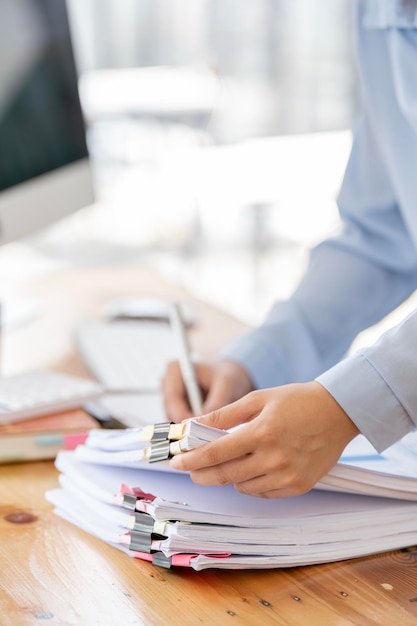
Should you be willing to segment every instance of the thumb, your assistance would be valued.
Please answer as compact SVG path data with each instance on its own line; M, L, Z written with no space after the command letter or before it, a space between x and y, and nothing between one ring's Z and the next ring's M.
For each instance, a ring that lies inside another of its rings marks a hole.
M250 421L256 417L262 408L259 404L256 393L251 393L246 396L232 403L212 411L195 420L201 423L216 428L226 430Z

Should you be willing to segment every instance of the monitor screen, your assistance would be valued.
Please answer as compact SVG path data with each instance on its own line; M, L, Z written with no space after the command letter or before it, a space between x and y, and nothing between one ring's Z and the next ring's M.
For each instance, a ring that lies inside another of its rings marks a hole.
M73 54L65 0L0 0L0 243L4 243L31 233L93 201L93 190L86 143L84 122L79 100L76 69Z

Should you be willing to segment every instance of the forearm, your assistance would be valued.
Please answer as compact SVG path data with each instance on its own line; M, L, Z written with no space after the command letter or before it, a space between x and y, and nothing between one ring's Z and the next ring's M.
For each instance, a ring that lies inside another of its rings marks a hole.
M344 227L340 236L326 242L314 251L305 277L289 302L276 305L262 326L238 341L225 352L225 356L238 362L249 372L257 388L309 380L318 376L344 357L352 341L359 332L383 318L417 288L417 187L415 181L415 165L417 161L417 120L416 111L417 59L417 29L388 28L380 29L369 23L370 7L379 3L358 3L357 39L364 113L356 132L338 203ZM367 28L362 28L362 12L366 12ZM385 63L384 71L380 70L380 63Z
M417 285L417 277L414 267L411 271L406 267L401 270L393 269L381 259L377 262L366 258L366 251L372 251L372 245L363 247L351 245L353 237L346 233L337 238L324 242L313 253L308 271L295 292L292 299L305 323L317 349L321 372L331 367L345 356L352 342L359 333L380 321L400 304L413 292ZM395 254L395 250L390 251L387 243L386 254L388 259Z
M344 357L351 343L358 333L383 317L402 301L415 288L415 274L393 272L377 265L347 250L342 239L328 242L315 250L305 277L291 299L285 303L278 303L261 326L237 340L223 352L222 357L237 361L249 372L256 388L262 388L296 382L304 382L315 378Z

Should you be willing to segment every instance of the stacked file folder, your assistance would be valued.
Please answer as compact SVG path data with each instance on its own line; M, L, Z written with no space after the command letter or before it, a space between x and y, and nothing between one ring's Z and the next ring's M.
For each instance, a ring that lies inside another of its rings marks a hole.
M340 462L315 489L301 496L278 499L263 499L239 494L232 485L224 487L202 487L194 484L188 474L172 471L164 460L152 463L152 448L165 458L227 434L190 422L171 429L169 425L119 431L91 431L86 443L73 452L61 452L55 461L60 474L60 488L47 492L47 498L54 504L56 513L86 531L129 555L166 567L181 566L202 570L208 568L240 569L277 568L320 563L352 558L417 544L417 450L415 435L409 436L381 456L361 437L348 446ZM380 497L384 494L395 497Z

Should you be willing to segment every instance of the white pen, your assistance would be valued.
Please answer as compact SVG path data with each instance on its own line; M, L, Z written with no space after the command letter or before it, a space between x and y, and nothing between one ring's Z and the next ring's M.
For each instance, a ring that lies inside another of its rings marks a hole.
M170 321L172 330L177 347L177 355L183 380L187 393L191 409L194 415L197 416L202 414L202 399L201 392L191 358L186 332L185 325L178 304L172 303L170 310Z

